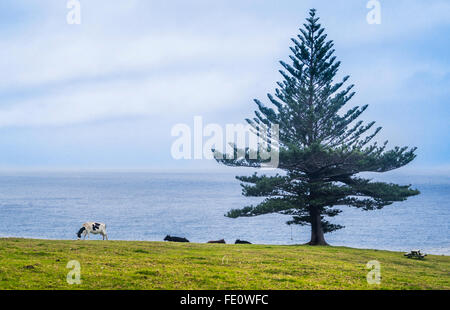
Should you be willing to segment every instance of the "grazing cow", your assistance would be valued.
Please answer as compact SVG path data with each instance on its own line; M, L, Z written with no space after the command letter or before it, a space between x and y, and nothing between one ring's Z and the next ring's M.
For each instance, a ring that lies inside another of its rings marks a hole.
M172 237L174 236L167 235L164 239L164 241L179 242L188 242L190 241L185 238L177 237Z
M235 242L235 244L251 244L253 243L243 240L237 239Z
M81 238L82 233L84 237L83 239L86 239L86 234L88 237L89 240L90 238L90 233L95 234L100 234L103 236L103 240L108 240L108 237L106 231L106 225L102 223L92 222L87 222L83 224L83 225L77 233L78 239L82 239Z
M220 239L222 240L213 241L209 241L206 243L218 243L225 244L226 243L224 239Z

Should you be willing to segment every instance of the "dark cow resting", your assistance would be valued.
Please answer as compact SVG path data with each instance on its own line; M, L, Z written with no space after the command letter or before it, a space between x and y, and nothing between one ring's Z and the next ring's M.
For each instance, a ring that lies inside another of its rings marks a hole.
M164 241L179 242L188 242L190 241L185 238L177 237L173 237L169 235L167 235L164 239Z
M237 239L235 242L235 244L250 244L252 243L244 240Z
M224 239L220 239L222 240L213 241L209 241L206 243L218 243L225 244L226 243Z

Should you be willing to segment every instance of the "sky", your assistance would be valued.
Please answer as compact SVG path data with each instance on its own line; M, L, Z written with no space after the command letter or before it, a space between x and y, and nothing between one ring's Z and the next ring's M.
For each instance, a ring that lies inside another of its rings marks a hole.
M406 168L414 170L450 171L450 101L450 1L381 0L381 24L368 24L366 16L369 12L366 0L303 1L225 0L156 1L142 0L113 1L109 0L81 0L81 24L67 24L67 0L1 0L0 9L0 169L152 169L215 168L217 163L205 160L174 160L171 154L171 146L176 138L171 136L172 127L182 122L192 127L194 116L201 116L205 124L243 123L255 110L254 97L267 103L266 94L273 91L281 77L278 72L280 59L288 62L290 39L298 34L310 8L316 8L329 39L334 40L337 58L342 62L339 76L349 75L357 93L348 106L370 104L362 119L368 121L375 120L383 129L379 135L380 141L389 140L389 146L401 145L418 146L417 159Z

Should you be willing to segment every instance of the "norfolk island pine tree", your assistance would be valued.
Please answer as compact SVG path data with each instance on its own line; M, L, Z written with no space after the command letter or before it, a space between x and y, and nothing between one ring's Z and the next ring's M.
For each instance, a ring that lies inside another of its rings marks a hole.
M409 185L399 185L390 183L376 182L357 176L362 172L385 172L399 168L409 163L416 157L415 152L416 148L398 147L387 150L387 141L380 145L372 141L382 128L373 129L375 122L365 124L357 118L367 109L367 105L354 107L343 111L344 105L354 96L353 85L344 87L349 76L344 77L340 82L334 83L340 64L334 55L333 42L326 40L327 36L318 21L315 9L311 9L304 25L297 37L292 39L293 44L290 57L291 63L280 62L284 70L279 70L284 80L279 83L274 95L268 94L271 106L267 106L255 98L258 109L253 119L246 119L251 128L257 131L263 127L271 129L275 124L279 126L278 154L279 158L278 168L286 173L270 176L254 174L250 176L236 176L242 183L243 195L249 197L266 197L260 204L230 210L225 216L232 218L257 216L272 213L277 213L292 216L287 225L311 225L311 234L310 245L328 245L323 235L345 227L326 220L341 213L340 206L349 206L367 210L375 210L420 193ZM217 161L229 166L252 167L260 167L269 160L249 149L238 149L234 145L234 159L228 159L220 152L213 150ZM270 146L270 136L264 141Z

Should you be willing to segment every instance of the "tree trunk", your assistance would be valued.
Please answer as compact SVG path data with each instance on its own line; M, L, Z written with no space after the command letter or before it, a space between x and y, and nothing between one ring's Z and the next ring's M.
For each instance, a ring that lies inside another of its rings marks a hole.
M306 243L309 245L327 245L329 244L325 241L324 234L321 222L321 217L320 213L316 210L312 210L310 211L311 221L311 238L310 242Z

